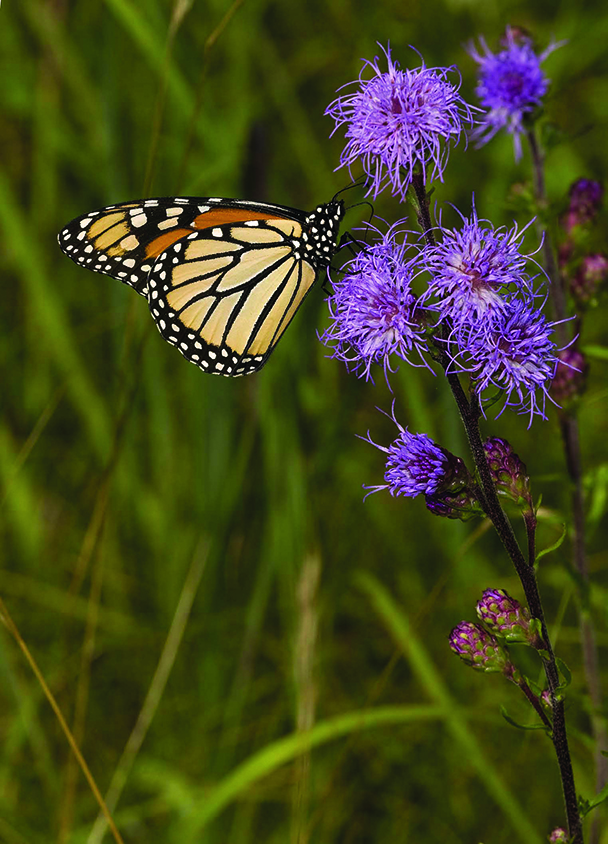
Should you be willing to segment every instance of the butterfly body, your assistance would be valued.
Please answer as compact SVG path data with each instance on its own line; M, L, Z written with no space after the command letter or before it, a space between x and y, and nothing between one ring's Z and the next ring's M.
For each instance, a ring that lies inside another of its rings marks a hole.
M111 206L77 217L58 234L59 246L77 264L118 279L146 297L153 318L162 336L203 372L239 377L256 371L263 366L319 274L329 264L337 246L337 234L345 210L340 200L321 205L309 214L288 207L248 201L216 198L177 197L144 200Z

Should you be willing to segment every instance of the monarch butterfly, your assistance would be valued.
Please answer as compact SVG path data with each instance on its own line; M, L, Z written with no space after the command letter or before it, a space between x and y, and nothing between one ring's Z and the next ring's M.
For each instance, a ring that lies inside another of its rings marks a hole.
M337 248L337 236L345 205L340 199L319 206L310 214L284 206L230 199L186 197L172 197L135 201L109 206L75 218L58 234L59 247L76 263L124 282L146 297L154 320L162 336L204 372L228 376L242 376L261 369L321 271L328 266Z

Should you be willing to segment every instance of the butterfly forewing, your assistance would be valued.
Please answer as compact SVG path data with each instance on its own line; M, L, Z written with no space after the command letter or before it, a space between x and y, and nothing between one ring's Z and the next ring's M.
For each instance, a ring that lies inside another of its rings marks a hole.
M187 197L143 200L107 207L72 220L59 234L59 245L70 258L82 266L117 278L147 297L151 312L163 337L205 372L234 376L248 374L262 367L313 284L319 269L328 265L335 250L337 233L343 210L342 202L327 203L308 216L296 209L238 200Z

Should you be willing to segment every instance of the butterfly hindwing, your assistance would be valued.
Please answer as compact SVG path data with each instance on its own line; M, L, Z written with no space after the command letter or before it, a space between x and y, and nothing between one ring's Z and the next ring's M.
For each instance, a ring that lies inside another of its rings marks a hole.
M136 201L106 207L74 219L60 232L58 240L63 251L77 264L120 280L147 297L153 317L163 337L205 372L232 376L248 374L262 367L316 279L318 271L328 265L335 250L338 227L344 212L342 201L322 205L310 214L287 207L248 201L216 198L172 197Z
M316 270L311 262L303 258L294 245L302 242L302 225L298 221L272 220L252 221L195 232L160 255L150 274L148 285L148 299L152 315L163 337L178 348L186 358L207 372L235 376L248 374L262 367L315 280Z

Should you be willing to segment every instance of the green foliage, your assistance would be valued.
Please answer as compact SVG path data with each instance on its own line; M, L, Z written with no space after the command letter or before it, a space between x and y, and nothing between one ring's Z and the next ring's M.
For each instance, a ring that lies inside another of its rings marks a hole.
M498 585L521 597L514 574L495 537L481 527L444 522L428 514L422 503L373 494L363 503L362 485L377 483L384 472L379 452L354 437L368 431L383 445L394 437L394 425L375 409L395 406L399 420L469 459L452 399L427 372L402 367L389 391L380 373L375 385L350 377L316 340L327 319L322 290L314 291L262 373L233 381L204 376L157 336L143 301L115 281L80 270L62 255L55 241L58 230L75 215L118 200L175 193L240 196L311 208L350 183L347 172L334 172L342 143L323 114L337 87L349 81L387 39L401 64L419 61L408 45L420 49L428 65L460 64L465 97L473 98L474 66L461 45L481 32L495 44L506 22L524 23L544 45L554 36L571 40L545 62L554 84L546 115L568 133L547 159L550 201L561 203L573 178L605 178L607 15L599 0L582 5L538 2L324 2L117 0L95 2L5 1L0 8L0 222L2 413L0 421L0 593L72 728L103 794L113 782L116 821L126 841L159 844L423 842L429 844L540 842L563 810L549 742L515 733L497 714L503 700L519 722L531 716L518 690L463 669L447 647L447 633L462 618L470 617L483 588ZM7 844L101 841L96 804L20 651L2 627L0 647L0 839ZM500 136L482 150L458 146L433 197L451 219L450 201L468 213L473 190L479 215L509 224L508 191L528 178L527 160L515 166L510 139ZM505 436L526 463L554 523L563 524L570 505L556 418L533 425L506 412L496 423L491 409L484 434ZM566 542L542 566L549 621L558 618L558 649L573 669L567 716L580 737L588 732L573 584L562 572L570 550ZM585 467L605 461L605 319L598 308L587 319L585 342L596 351L581 415ZM598 473L590 554L594 576L606 570L605 476ZM593 794L591 751L582 737L571 748L580 792ZM601 647L608 645L605 584L590 587ZM386 196L374 208L387 221L407 212ZM555 539L555 524L541 525L540 548ZM368 212L351 209L345 224L356 227Z

